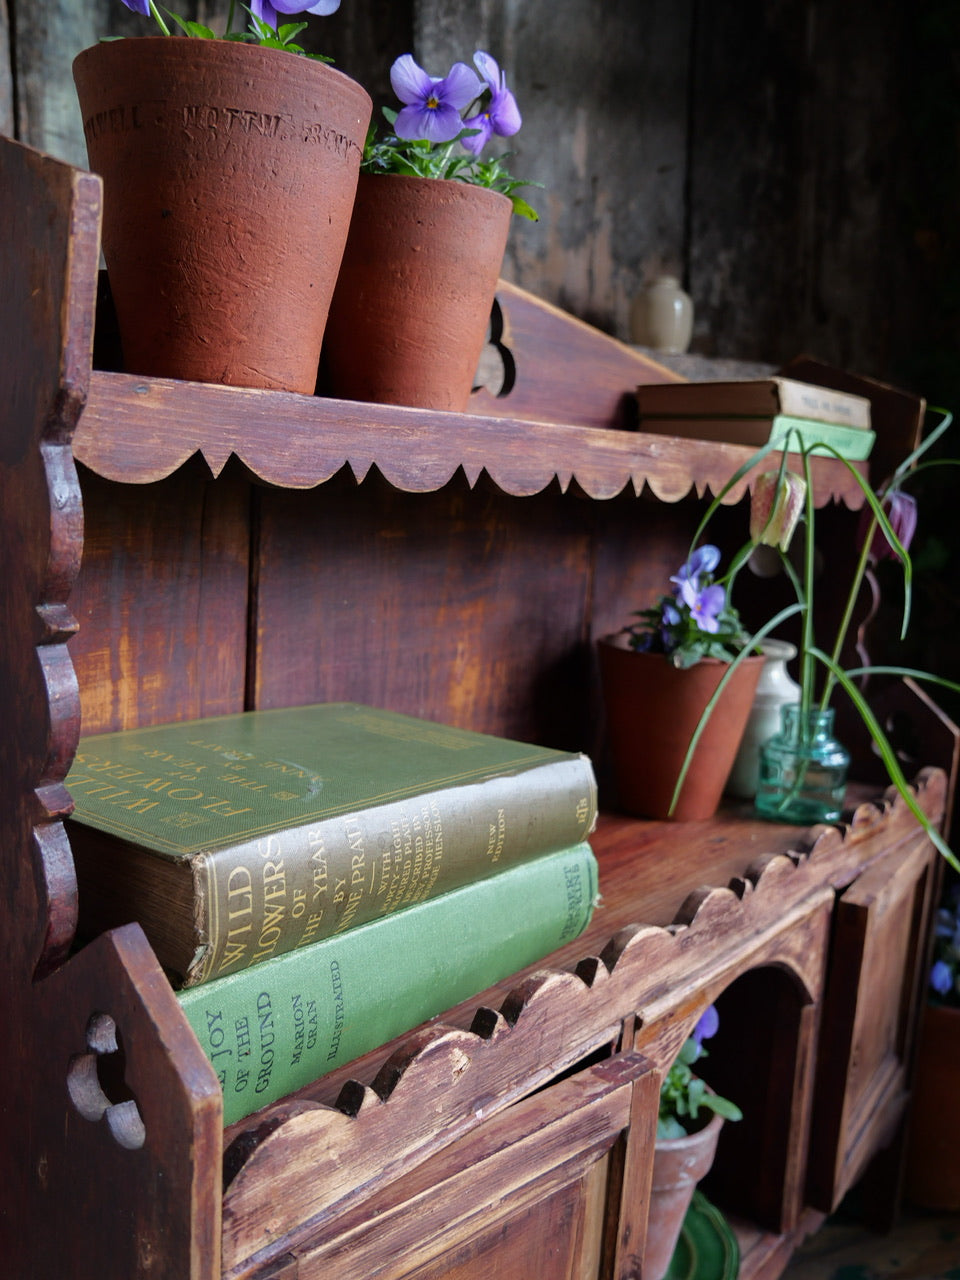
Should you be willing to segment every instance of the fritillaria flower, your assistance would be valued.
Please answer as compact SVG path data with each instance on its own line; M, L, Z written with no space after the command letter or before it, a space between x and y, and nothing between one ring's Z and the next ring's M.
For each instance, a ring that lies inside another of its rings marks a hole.
M751 497L750 520L750 538L755 543L787 550L804 507L806 492L806 481L796 473L772 471L760 474L754 482Z
M883 499L882 506L893 530L905 550L908 550L916 529L917 521L917 505L914 497L899 489L892 489ZM869 555L875 561L898 558L897 552L878 523L874 530ZM866 507L861 518L860 541L861 545L873 520L872 512Z
M492 56L484 51L477 51L474 56L474 62L486 82L490 94L489 99L479 112L463 121L463 127L479 130L478 132L464 138L462 144L466 150L478 156L493 134L510 137L520 129L522 121L514 96L506 87L506 77Z
M393 63L390 74L391 84L396 95L405 105L398 114L394 126L397 137L405 139L424 139L434 143L445 143L453 140L463 127L460 112L471 103L483 87L475 73L463 63L455 63L445 78L433 78L418 65L410 54L403 54Z

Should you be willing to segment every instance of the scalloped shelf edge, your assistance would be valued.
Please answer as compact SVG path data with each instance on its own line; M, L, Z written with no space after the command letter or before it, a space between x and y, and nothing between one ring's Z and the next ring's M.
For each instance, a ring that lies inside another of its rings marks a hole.
M461 472L472 489L484 474L509 497L534 496L556 483L564 494L572 490L600 502L647 489L661 502L677 502L693 493L699 498L718 493L752 452L749 447L688 441L617 429L430 411L95 371L73 440L75 459L108 481L145 485L168 477L199 452L215 477L234 455L260 482L286 488L313 489L348 466L359 484L375 466L393 488L414 493L435 492ZM813 459L818 506L834 500L852 509L862 506L863 492L846 467L831 459ZM724 497L724 504L737 503L749 486L749 474Z

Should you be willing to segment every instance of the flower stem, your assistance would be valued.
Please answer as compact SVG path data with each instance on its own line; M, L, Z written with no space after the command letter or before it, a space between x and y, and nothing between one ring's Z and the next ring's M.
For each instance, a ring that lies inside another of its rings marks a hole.
M846 603L844 613L837 632L831 656L833 663L838 665L855 606L858 599L868 564L873 538L878 522L875 515L870 523L863 541L857 566ZM821 710L827 709L837 678L829 668L820 705Z
M154 0L149 0L149 5L151 13L164 36L170 36L170 31L163 19Z
M235 0L230 0L226 25L224 33L225 37L231 35L235 13Z
M804 588L805 604L800 645L801 726L806 723L813 699L814 658L812 652L815 642L813 628L812 610L814 579L815 550L813 534L815 514L814 509L814 494L809 453L805 450L802 455L806 485L805 509L804 570Z

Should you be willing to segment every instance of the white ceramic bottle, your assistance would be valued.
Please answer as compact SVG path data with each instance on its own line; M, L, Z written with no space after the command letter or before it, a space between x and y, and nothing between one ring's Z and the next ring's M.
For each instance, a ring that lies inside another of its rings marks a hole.
M631 317L631 333L633 342L665 353L678 354L685 352L691 340L693 323L693 301L683 289L677 277L663 274L635 299Z
M796 646L788 642L769 639L760 644L766 660L758 683L753 704L741 742L726 788L728 793L743 799L752 799L756 793L758 782L759 753L761 745L779 731L781 726L780 708L785 704L799 702L800 687L789 674L787 664L797 653Z

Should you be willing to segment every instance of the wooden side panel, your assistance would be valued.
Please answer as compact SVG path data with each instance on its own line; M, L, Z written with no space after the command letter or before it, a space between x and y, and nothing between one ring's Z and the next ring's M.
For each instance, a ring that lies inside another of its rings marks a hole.
M651 1163L659 1078L640 1055L627 1054L586 1070L518 1103L394 1183L380 1189L354 1211L330 1223L327 1240L315 1240L296 1251L298 1280L316 1280L336 1274L338 1280L365 1280L374 1273L383 1280L507 1280L583 1280L603 1274L624 1276L637 1274L612 1243L625 1237L637 1248L643 1240L646 1202L623 1197L624 1170Z
M894 1139L906 1105L910 1053L915 1031L915 994L935 853L927 840L919 835L862 875L840 898L837 905L827 993L824 1004L808 1185L810 1203L827 1213L833 1209L874 1156Z
M81 723L77 684L66 644L77 625L67 606L83 547L83 517L70 443L89 383L101 192L99 180L0 138L0 214L6 233L0 246L0 488L0 725L0 1019L9 1032L7 1084L0 1099L0 1255L8 1275L46 1277L69 1272L79 1280L124 1280L149 1272L191 1280L213 1280L219 1269L219 1145L222 1110L216 1079L137 926L104 937L67 961L74 931L77 893L72 858L61 820L71 807L63 782L76 748Z
M250 484L234 472L214 483L202 463L194 460L167 479L151 485L111 485L84 468L81 473L86 521L84 561L72 600L81 628L70 648L80 684L83 733L88 734L183 719L233 713L244 709L249 561Z

